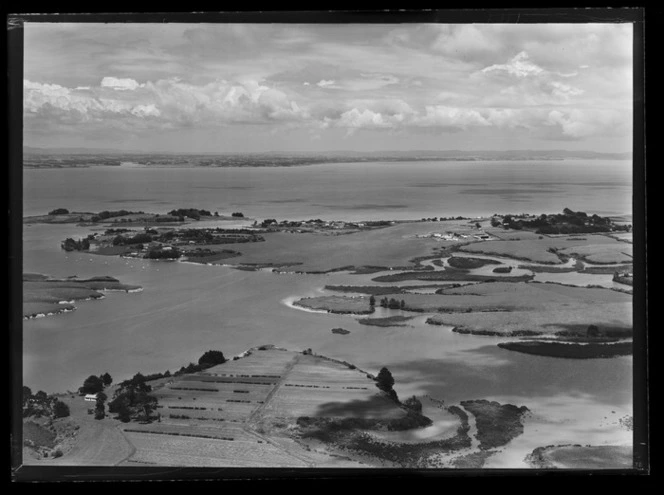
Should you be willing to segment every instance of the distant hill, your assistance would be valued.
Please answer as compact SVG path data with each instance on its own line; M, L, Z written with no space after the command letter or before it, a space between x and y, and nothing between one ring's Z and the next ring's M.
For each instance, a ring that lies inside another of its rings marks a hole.
M65 148L46 148L23 146L23 154L59 155L92 154L113 154L136 153L142 153L139 151L133 152L128 152L114 149L92 148L75 147Z
M483 161L593 159L622 160L631 159L633 153L605 153L593 151L550 150L481 150L475 151L455 150L359 151L283 152L230 153L191 153L128 151L86 148L38 148L25 146L23 167L32 168L62 168L105 165L120 165L124 162L134 163L146 166L235 167L298 166L325 163L337 163L395 161Z
M184 152L123 150L100 148L71 147L67 148L44 148L25 146L23 150L24 154L69 155L83 154L88 155L108 154L119 155L169 155L190 156L207 155L205 156L253 155L298 156L381 157L413 157L420 158L425 157L448 158L505 159L530 159L534 158L561 159L568 158L591 159L599 158L610 159L628 159L632 157L632 152L611 153L582 150L484 150L390 150L368 151L337 150L316 152L306 151L272 151L249 153L227 152Z

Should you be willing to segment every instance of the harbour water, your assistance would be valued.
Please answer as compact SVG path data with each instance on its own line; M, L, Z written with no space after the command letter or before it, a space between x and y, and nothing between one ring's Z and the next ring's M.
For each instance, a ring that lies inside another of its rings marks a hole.
M632 413L632 358L572 360L525 355L496 347L504 338L454 334L450 328L427 325L423 316L410 320L405 327L376 327L360 325L353 316L306 312L288 305L293 299L323 294L325 285L365 285L371 277L337 273L322 275L275 274L268 271L240 271L228 267L99 256L60 250L60 240L87 235L90 229L71 225L25 225L23 235L23 272L43 273L56 277L110 275L145 289L137 293L107 293L104 300L76 302L77 311L23 322L23 382L34 390L54 392L76 389L88 375L109 372L117 382L134 374L174 370L196 360L205 350L220 349L229 357L256 345L271 344L295 350L312 348L315 352L351 362L373 374L386 365L396 379L395 389L401 397L426 394L451 404L462 400L482 398L526 406L533 412L523 435L492 461L492 467L523 467L522 458L535 447L551 443L630 444L632 433L621 428L617 419ZM333 164L301 167L235 169L111 167L24 171L24 215L43 214L59 206L82 212L121 209L163 212L179 207L198 207L227 214L240 210L249 218L306 219L413 219L438 216L480 216L494 213L559 212L565 207L605 215L629 215L631 211L631 164L627 162L560 161L552 162L449 162ZM576 274L537 274L538 280L570 281ZM330 333L337 326L351 331L347 336Z

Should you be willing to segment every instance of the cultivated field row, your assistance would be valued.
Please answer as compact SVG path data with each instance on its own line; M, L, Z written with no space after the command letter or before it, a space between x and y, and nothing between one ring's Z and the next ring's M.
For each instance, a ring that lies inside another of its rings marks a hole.
M313 355L273 349L268 349L210 368L204 372L176 378L154 393L159 402L160 421L142 425L132 425L124 431L137 450L127 463L184 466L266 466L281 467L336 464L340 461L326 455L313 455L300 444L288 439L284 432L293 427L298 417L330 417L401 418L405 411L380 393L370 376L345 364Z

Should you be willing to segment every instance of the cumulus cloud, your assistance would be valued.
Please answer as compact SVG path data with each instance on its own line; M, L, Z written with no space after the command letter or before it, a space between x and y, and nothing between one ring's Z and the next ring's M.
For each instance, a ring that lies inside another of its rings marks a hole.
M431 45L432 49L448 55L466 56L479 53L491 53L496 51L499 47L491 37L487 35L486 31L480 26L469 24L456 26L448 25L441 28L442 32L437 36Z
M157 107L153 103L148 105L138 105L129 111L134 115L140 117L158 117L162 114Z
M130 78L126 78L104 77L101 82L101 87L105 87L121 91L135 90L136 89L143 86L136 81Z
M581 139L592 136L601 134L608 135L615 135L628 133L631 126L631 116L616 110L592 109L574 109L570 110L553 110L549 112L546 121L548 125L560 127L562 135L570 139Z
M367 109L360 112L357 108L353 108L353 109L343 113L337 123L338 127L361 128L384 128L395 125L390 121L395 119L389 119L380 114Z
M79 121L84 122L99 117L105 113L119 113L131 111L131 105L122 102L92 97L75 93L68 88L55 84L43 84L26 80L24 84L24 112L29 115L43 115L55 117L59 120L71 122Z
M273 121L290 121L308 118L307 111L281 91L252 80L234 83L220 80L204 85L195 85L183 82L176 77L138 85L125 82L109 81L92 91L80 92L58 85L38 83L26 80L24 84L24 110L26 114L58 119L62 121L86 121L114 116L138 119L150 119L170 127L174 125L216 125L236 122L245 123L263 123ZM117 93L119 87L126 88ZM57 108L57 115L52 111Z
M505 72L518 78L522 78L537 75L545 71L542 68L530 61L528 54L524 50L515 56L506 64L495 64L482 69L482 73L499 72Z
M492 124L476 110L472 109L451 107L440 105L434 106L426 106L424 115L419 116L414 119L413 124L417 126L428 127L440 127L455 130L461 130L473 126L488 126Z
M551 83L553 95L562 99L568 99L572 96L577 96L582 94L585 92L581 89L577 88L570 85L555 81L552 81Z
M316 85L323 88L327 87L331 87L334 86L335 82L334 80L320 80Z

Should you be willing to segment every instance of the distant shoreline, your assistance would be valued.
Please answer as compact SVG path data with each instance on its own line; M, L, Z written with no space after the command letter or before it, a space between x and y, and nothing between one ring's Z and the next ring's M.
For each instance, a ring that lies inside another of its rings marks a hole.
M99 150L57 150L25 148L23 164L24 168L87 168L93 166L113 166L131 168L198 167L217 168L268 167L284 167L360 163L399 162L468 162L598 160L632 160L632 153L606 153L587 151L541 150L479 151L420 151L398 152L394 151L376 152L304 152L244 153L179 153L157 152L130 152Z

